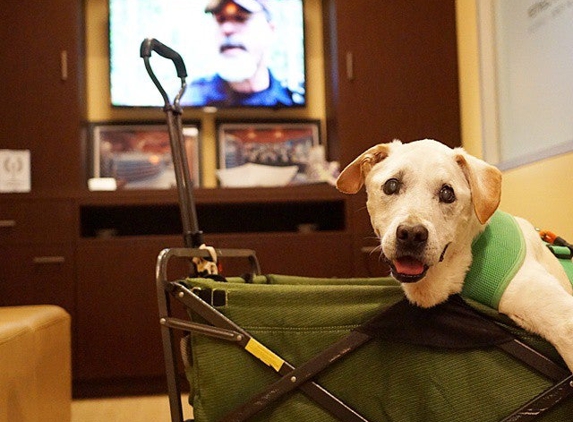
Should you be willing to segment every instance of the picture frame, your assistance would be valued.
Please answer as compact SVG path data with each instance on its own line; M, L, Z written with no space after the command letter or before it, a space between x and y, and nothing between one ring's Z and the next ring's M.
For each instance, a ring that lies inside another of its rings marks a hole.
M89 129L91 141L92 157L91 161L92 177L97 179L104 178L111 178L116 180L117 189L169 189L176 188L176 181L168 129L165 123L155 122L147 123L129 122L125 123L107 122L91 124ZM183 140L189 166L190 177L196 187L201 185L200 158L200 124L196 121L188 121L183 123Z
M217 174L221 185L230 187L237 186L273 186L284 185L284 179L292 175L286 184L301 184L308 183L305 173L306 168L311 151L314 147L324 146L320 139L320 120L305 120L301 121L217 121L218 161L218 169ZM252 172L248 174L239 172L248 168ZM242 176L243 182L236 179ZM256 171L260 174L251 174Z

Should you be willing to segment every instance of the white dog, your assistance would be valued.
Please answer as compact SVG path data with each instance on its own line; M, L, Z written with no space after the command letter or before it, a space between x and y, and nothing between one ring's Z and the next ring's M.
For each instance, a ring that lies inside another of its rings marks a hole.
M498 207L501 195L501 174L498 169L468 154L461 148L452 149L436 141L422 140L404 144L398 141L374 146L359 156L342 171L337 181L337 187L341 192L355 194L364 184L368 193L367 207L373 228L379 238L382 254L390 265L393 277L400 281L409 301L421 307L431 307L445 301L450 295L460 293L464 286L464 281L472 263L472 243L485 229ZM512 274L507 286L496 303L499 311L507 315L523 328L542 336L555 346L571 370L573 370L573 306L572 285L559 261L543 243L533 226L523 219L515 218L517 231L522 231L525 248L524 257Z

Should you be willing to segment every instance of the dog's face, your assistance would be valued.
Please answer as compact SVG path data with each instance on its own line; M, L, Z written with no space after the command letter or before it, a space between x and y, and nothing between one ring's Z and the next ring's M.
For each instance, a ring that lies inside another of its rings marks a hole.
M356 193L364 183L368 194L367 206L373 228L379 238L383 255L390 265L394 278L404 283L413 283L422 280L430 269L440 265L448 252L457 248L462 243L471 249L472 227L479 227L487 221L499 204L501 179L500 172L494 167L465 153L462 149L452 149L436 141L424 140L405 144L396 141L390 144L380 144L366 151L343 170L337 181L337 187L344 193Z

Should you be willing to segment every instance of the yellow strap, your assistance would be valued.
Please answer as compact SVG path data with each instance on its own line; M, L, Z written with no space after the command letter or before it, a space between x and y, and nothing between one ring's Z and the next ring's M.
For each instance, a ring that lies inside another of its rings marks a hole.
M285 361L270 350L257 341L255 339L251 338L245 347L247 351L259 359L267 365L271 367L278 373Z

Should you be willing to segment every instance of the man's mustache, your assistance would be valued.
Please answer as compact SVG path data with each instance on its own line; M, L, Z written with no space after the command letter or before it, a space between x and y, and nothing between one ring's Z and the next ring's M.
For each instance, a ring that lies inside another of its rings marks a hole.
M219 49L221 53L229 49L241 49L247 51L247 49L245 45L230 38L228 38L221 44Z

